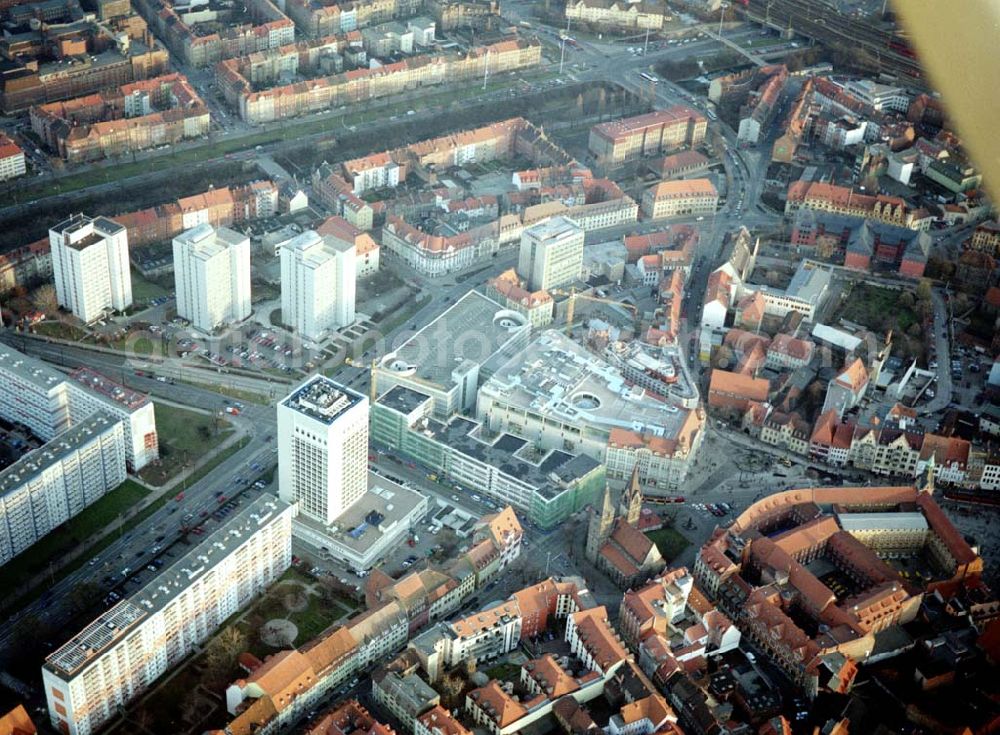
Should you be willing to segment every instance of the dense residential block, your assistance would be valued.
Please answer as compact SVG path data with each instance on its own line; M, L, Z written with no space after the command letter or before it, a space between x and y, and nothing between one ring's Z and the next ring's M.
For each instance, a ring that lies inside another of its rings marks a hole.
M116 33L107 25L90 20L51 26L38 42L27 41L22 48L15 40L14 48L9 49L10 59L0 76L0 109L9 114L27 109L32 106L95 93L103 89L153 77L168 72L169 55L166 49L148 33L141 33L137 38L125 33Z
M645 29L658 30L662 28L665 19L670 19L669 9L666 5L650 1L634 2L620 2L616 0L570 0L566 3L565 15L568 20L581 22L602 28L629 29Z
M75 163L123 155L152 147L173 145L184 140L208 135L210 124L210 115L207 107L183 75L174 73L128 84L84 97L32 107L30 111L32 130L52 150L68 162Z
M238 511L145 585L100 615L47 658L42 673L52 727L72 735L95 733L124 706L143 693L163 674L175 667L234 613L267 588L291 563L291 528L295 507L275 498L262 496Z
M242 12L231 6L224 6L218 10L210 10L207 15L188 12L188 7L165 0L136 0L135 7L166 45L186 63L199 68L232 57L279 47L292 42L295 36L295 25L271 0L252 0L242 7Z
M708 122L706 117L692 108L680 104L672 107L636 117L595 125L591 130L589 140L589 149L600 163L607 167L615 167L645 156L684 147L691 148L698 146L704 141Z
M58 435L38 450L29 453L0 473L0 564L4 564L118 486L126 479L125 440L121 421L104 411L97 411Z
M541 61L541 44L536 40L511 39L472 48L465 54L421 55L390 63L344 71L345 63L341 58L339 71L331 59L357 54L363 44L357 32L278 48L263 57L256 54L224 62L217 69L219 84L229 101L246 122L261 123L284 119L397 94L416 88L473 80L535 66ZM273 86L278 74L265 71L269 65L271 69L294 69L313 78L307 83Z

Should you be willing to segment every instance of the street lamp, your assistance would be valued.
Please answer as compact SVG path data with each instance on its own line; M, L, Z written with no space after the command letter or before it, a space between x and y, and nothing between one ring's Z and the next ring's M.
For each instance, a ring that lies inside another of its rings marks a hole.
M724 17L726 9L729 7L729 3L725 2L720 4L721 11L720 16L720 21L719 30L718 34L720 38L722 37Z
M564 54L566 39L567 38L563 37L560 44L560 57L559 74L561 78L563 71L564 58Z

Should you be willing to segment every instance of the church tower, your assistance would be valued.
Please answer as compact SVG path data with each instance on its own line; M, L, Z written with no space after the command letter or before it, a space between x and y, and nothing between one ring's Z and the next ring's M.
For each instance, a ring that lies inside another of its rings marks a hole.
M589 523L585 553L587 558L592 562L596 561L600 549L611 533L615 518L613 506L611 499L610 488L606 486L600 511L592 511Z
M639 521L641 513L643 501L643 497L641 487L639 480L639 470L638 463L636 463L629 482L623 492L620 504L618 516L631 526L636 527Z

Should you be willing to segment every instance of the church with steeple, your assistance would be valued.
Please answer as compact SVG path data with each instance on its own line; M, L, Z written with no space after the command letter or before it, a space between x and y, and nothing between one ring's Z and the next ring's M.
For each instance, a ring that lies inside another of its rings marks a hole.
M620 498L617 508L613 505L611 489L606 487L601 507L591 511L586 544L586 557L599 569L605 572L620 587L625 589L639 585L664 569L665 563L655 544L638 529L642 508L643 498L637 466Z

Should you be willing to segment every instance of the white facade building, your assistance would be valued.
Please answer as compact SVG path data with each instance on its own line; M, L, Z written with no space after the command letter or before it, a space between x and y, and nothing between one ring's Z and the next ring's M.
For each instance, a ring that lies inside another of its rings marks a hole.
M882 84L870 80L862 79L848 82L842 86L846 92L877 111L891 111L905 113L910 103L910 97L903 88Z
M123 311L132 304L132 289L126 228L111 220L103 217L93 218L78 213L49 230L54 282L58 303L86 323L94 322L109 311Z
M84 420L97 411L106 411L124 424L126 460L131 471L137 471L158 457L158 441L153 404L146 395L124 387L87 368L78 369L68 377L52 369L43 362L0 344L0 416L9 422L25 424L36 436L46 441Z
M204 332L211 332L221 325L237 322L247 318L251 312L250 257L250 241L246 236L225 227L215 228L207 224L201 224L175 237L173 241L173 255L178 316L189 320L194 327Z
M310 340L318 340L329 331L354 324L355 318L356 280L356 254L354 244L332 237L319 235L313 231L305 231L280 247L282 322Z
M747 291L758 291L763 295L766 315L782 318L790 312L795 311L801 314L803 318L811 322L815 319L816 312L823 304L828 294L832 276L832 270L810 261L805 261L800 264L786 289L773 288L765 286L751 285L746 286Z
M565 217L554 217L527 228L522 233L517 272L526 282L529 291L548 290L569 284L581 278L583 267L584 230L573 221Z
M30 357L4 344L0 344L0 417L9 422L23 424L38 438L48 441L71 426L70 391L66 377L35 358Z
M23 150L5 135L0 132L0 182L26 174L26 160ZM433 41L433 24L431 30L431 37Z
M47 658L41 669L51 722L55 730L72 735L87 735L97 731L125 705L147 690L158 677L170 670L216 630L221 623L264 590L288 568L291 562L291 530L294 507L270 496L260 496L202 539L190 551L151 579L146 585L102 614Z
M4 564L54 529L72 518L126 480L125 445L122 423L106 412L98 412L59 435L39 449L28 454L0 473L0 564Z
M444 665L449 668L456 666L461 662L470 658L480 661L492 660L504 655L517 648L520 642L523 619L516 601L506 601L482 611L449 623L443 623L439 628L443 635L440 644Z
M298 502L301 513L311 519L328 525L366 494L368 478L368 398L317 374L306 381L278 404L279 496L289 502Z
M88 368L81 368L71 373L70 391L71 417L74 423L98 410L106 411L123 423L127 467L135 473L159 457L154 405L147 395L123 386Z

